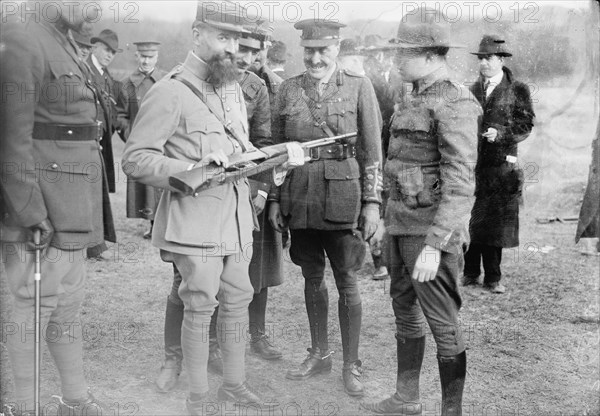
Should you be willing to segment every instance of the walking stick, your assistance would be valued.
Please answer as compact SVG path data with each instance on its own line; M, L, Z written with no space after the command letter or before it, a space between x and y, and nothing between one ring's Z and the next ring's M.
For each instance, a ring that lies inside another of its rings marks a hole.
M33 231L33 239L36 246L35 251L34 287L34 327L35 325L34 340L35 345L34 352L34 412L35 416L40 416L40 373L41 355L40 351L41 325L41 249L39 248L41 237L41 231L37 229Z

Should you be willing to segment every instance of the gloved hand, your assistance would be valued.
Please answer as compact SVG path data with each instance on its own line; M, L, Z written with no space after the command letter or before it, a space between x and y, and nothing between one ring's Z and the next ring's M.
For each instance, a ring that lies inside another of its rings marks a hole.
M288 156L288 160L282 164L283 169L288 169L304 165L305 161L305 157L303 149L298 142L290 142L286 143L286 147Z
M269 206L268 218L274 230L278 232L283 233L287 228L287 222L282 215L280 209L280 204L277 202L271 202Z
M437 271L438 271L441 259L441 251L438 249L425 244L415 264L412 275L412 279L422 283L436 279Z
M40 223L30 227L31 232L31 240L27 242L27 250L42 250L48 247L52 239L54 233L54 229L49 219L47 218ZM37 246L33 240L33 233L36 229L40 231L40 241Z
M359 218L359 227L362 231L363 239L368 242L373 235L377 229L380 220L379 209L379 204L375 203L367 203L363 205Z

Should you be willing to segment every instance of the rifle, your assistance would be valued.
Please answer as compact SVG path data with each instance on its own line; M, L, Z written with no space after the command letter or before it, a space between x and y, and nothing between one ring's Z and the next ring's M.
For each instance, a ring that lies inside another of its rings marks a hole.
M264 173L269 171L283 164L288 160L286 143L267 146L260 149L255 148L243 153L235 153L229 156L229 163L226 168L217 165L213 162L199 166L188 171L181 172L169 177L169 184L174 188L187 195L195 195L200 191L232 182L248 177L261 177L263 182L269 182L273 180L264 178ZM347 140L357 136L356 132L299 143L305 151L305 161L316 160L311 150L336 143L344 145Z

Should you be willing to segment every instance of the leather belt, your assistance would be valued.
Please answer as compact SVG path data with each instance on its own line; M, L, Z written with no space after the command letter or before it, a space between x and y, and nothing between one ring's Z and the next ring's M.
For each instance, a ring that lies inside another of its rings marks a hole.
M81 141L98 140L102 135L102 123L81 125L66 125L43 123L38 123L34 123L32 137L36 140L53 140L76 141Z
M356 156L356 150L355 145L351 144L331 144L325 146L310 148L308 154L310 157L310 161L314 161L326 159L330 159L343 160L348 158L352 158Z

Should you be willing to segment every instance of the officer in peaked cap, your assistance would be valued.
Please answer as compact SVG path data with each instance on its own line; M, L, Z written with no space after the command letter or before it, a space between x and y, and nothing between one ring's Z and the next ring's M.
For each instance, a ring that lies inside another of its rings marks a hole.
M470 87L471 91L483 107L483 114L478 146L479 150L476 172L477 189L476 198L471 217L470 228L471 243L465 256L464 285L477 285L482 263L484 271L483 287L492 293L501 294L507 290L501 282L501 267L502 248L519 247L519 207L522 197L523 173L517 162L518 144L527 138L532 130L535 116L528 86L514 78L511 70L504 65L505 58L512 56L503 39L495 35L484 35L476 52L472 52L479 60L480 78Z
M202 2L198 8L198 18L191 27L193 45L184 62L160 80L147 92L123 151L123 168L131 179L164 189L155 216L151 243L161 250L163 260L173 262L174 274L172 288L167 300L165 323L165 359L157 384L162 391L174 389L182 368L182 354L187 372L189 395L185 404L191 415L206 414L209 387L207 369L209 352L208 331L212 314L218 305L217 332L223 361L223 383L217 391L218 401L257 406L274 404L265 402L247 385L245 373L246 336L231 336L248 326L248 307L254 291L248 275L249 259L242 252L252 245L252 234L256 220L251 204L247 180L240 180L186 196L170 186L168 180L171 175L211 163L226 165L229 156L254 149L248 138L247 113L237 79L238 75L235 59L240 35L249 32L243 28L243 8L223 6L223 2ZM289 146L288 161L301 166L304 162L304 153L298 144Z
M329 347L328 330L328 295L324 277L326 254L332 264L339 295L338 307L343 354L342 372L344 389L350 396L361 396L365 392L360 379L362 367L359 357L359 345L362 311L361 298L357 284L357 270L361 267L365 252L364 240L372 236L379 221L380 195L378 191L379 170L381 165L381 118L372 85L366 77L341 68L338 63L341 22L311 19L297 22L294 27L302 31L300 44L304 47L304 61L307 71L284 81L277 96L278 130L274 132L275 142L294 140L302 142L340 134L358 132L358 136L343 144L332 144L314 153L310 162L290 173L281 187L271 190L270 221L276 230L283 231L288 227L291 231L291 260L301 267L305 282L304 292L311 337L309 353L305 360L286 374L287 379L301 380L330 371L332 367L332 352ZM362 234L356 231L358 226L362 229Z
M413 84L413 89L398 106L390 122L391 135L384 172L390 191L384 217L387 235L387 259L391 279L390 292L396 320L397 362L396 392L381 402L360 404L370 412L380 414L421 415L422 407L419 392L419 378L425 347L425 326L428 322L435 339L442 391L442 416L461 416L462 397L466 371L465 347L458 316L461 300L458 280L462 263L463 247L468 241L467 227L473 202L474 184L473 166L477 156L477 133L481 107L469 90L449 77L445 56L450 48L458 46L451 41L449 29L437 12L422 9L415 15L409 16L399 25L397 37L393 41L397 48L396 63L403 80Z

